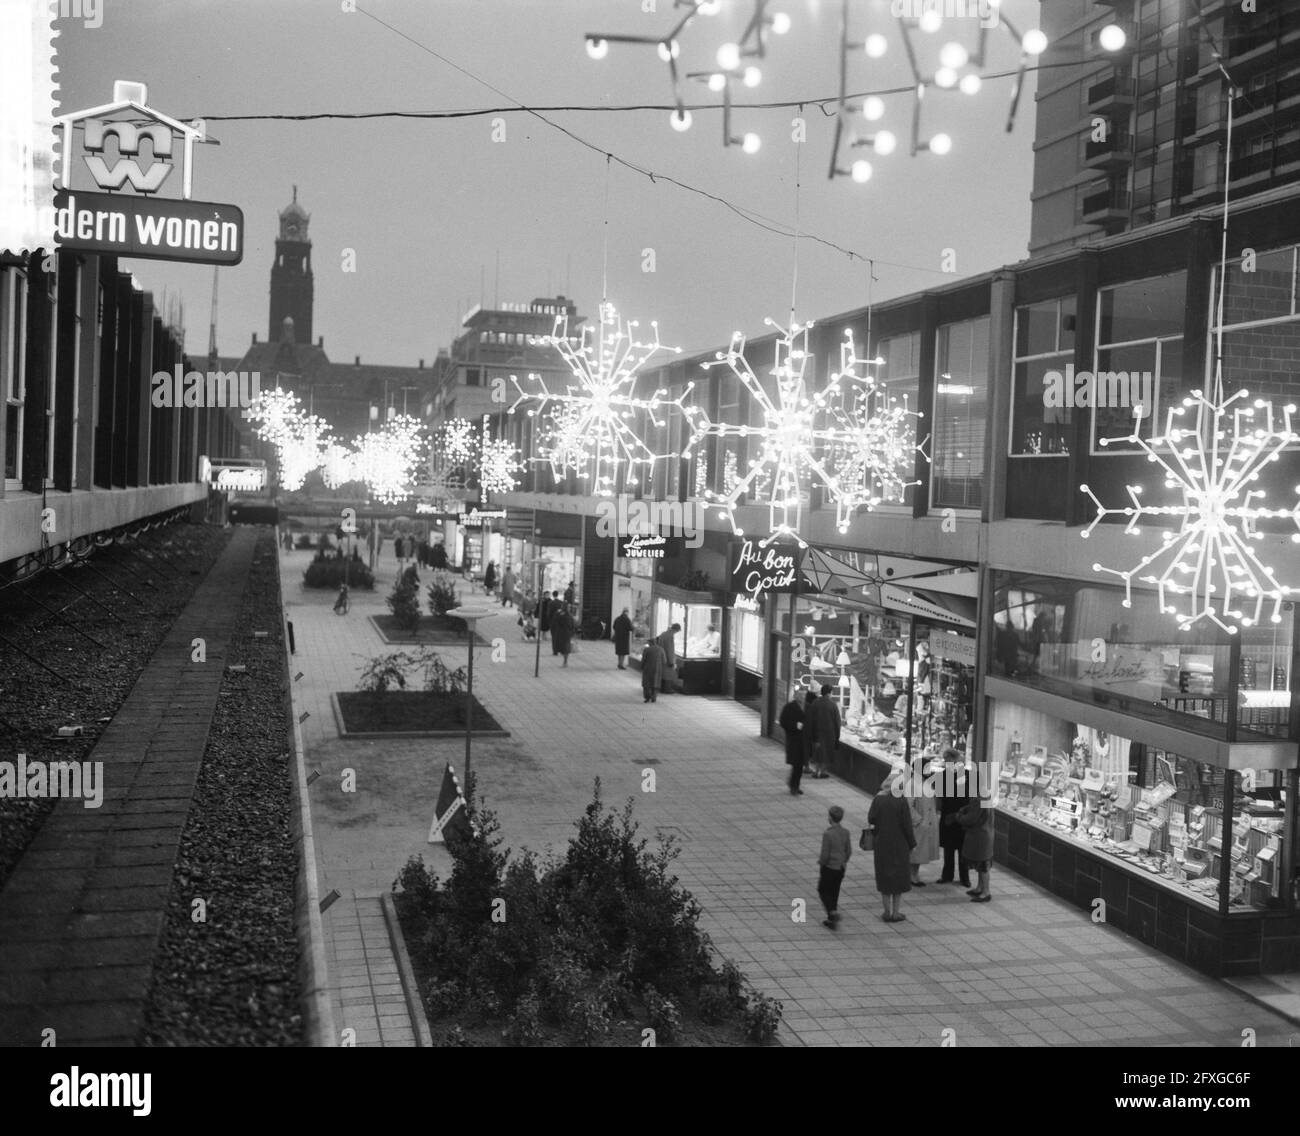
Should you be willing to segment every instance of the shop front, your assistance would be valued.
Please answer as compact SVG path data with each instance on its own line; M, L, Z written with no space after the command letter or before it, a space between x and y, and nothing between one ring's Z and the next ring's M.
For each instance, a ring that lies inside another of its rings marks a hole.
M727 651L724 679L727 691L736 700L761 713L763 700L767 635L766 602L759 602L747 596L733 592L730 597L729 626L725 639Z
M799 558L798 591L771 596L768 611L770 663L765 725L769 735L780 736L775 722L785 701L812 693L836 701L842 725L840 750L828 768L833 774L873 793L895 764L953 747L964 757L970 749L974 704L976 651L974 638L976 574L966 568L848 550L808 548Z
M1233 636L1211 626L1179 632L1154 603L1124 608L1122 590L1042 577L993 573L993 628L983 692L989 712L987 760L997 772L996 859L1088 910L1102 910L1106 922L1207 973L1222 976L1300 970L1300 917L1297 912L1295 699L1288 683L1294 660L1294 611L1278 624L1244 628Z

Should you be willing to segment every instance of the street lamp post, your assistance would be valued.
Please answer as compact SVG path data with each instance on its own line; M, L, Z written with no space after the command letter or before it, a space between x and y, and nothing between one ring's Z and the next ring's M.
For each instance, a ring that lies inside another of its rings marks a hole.
M475 627L478 620L492 614L491 608L466 607L450 608L446 614L462 620L467 624L468 648L468 676L466 698L466 718L465 761L464 766L466 783L468 787L471 768L471 757L473 718L473 668L475 633Z
M527 561L536 568L535 577L535 614L536 618L535 631L536 646L535 667L535 678L540 676L541 629L540 623L541 605L543 601L542 586L546 566L550 563L549 558L539 557Z

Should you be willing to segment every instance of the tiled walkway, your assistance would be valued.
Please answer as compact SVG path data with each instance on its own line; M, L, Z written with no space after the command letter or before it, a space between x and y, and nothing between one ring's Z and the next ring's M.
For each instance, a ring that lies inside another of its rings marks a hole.
M533 678L533 651L521 640L511 612L479 625L483 636L503 640L506 658L493 664L486 649L476 652L475 691L513 736L475 743L473 760L484 802L498 813L507 847L563 846L600 776L605 801L618 805L633 796L643 831L672 833L681 840L680 876L704 906L704 924L720 950L737 961L759 988L785 1002L786 1044L939 1045L951 1029L957 1045L1240 1045L1243 1029L1254 1029L1258 1045L1300 1044L1300 1029L1226 986L1169 960L1017 877L995 869L992 904L971 905L960 888L930 886L905 896L906 923L880 922L869 854L857 853L850 863L841 906L846 917L838 934L823 929L816 893L816 859L827 806L840 803L856 840L870 802L866 794L833 780L806 781L802 798L787 794L781 747L758 736L758 717L732 700L672 695L645 706L636 671L618 672L610 643L583 642L565 670L543 645L541 678ZM352 986L335 977L337 1022L360 1018L347 991L370 987L392 998L391 967L373 964L389 948L376 902L362 902L389 889L402 862L415 853L445 872L446 852L425 842L444 762L463 762L463 741L343 741L337 736L328 694L355 688L363 660L387 650L364 616L382 611L396 568L390 554L382 560L375 594L356 593L349 617L331 615L332 595L305 593L298 586L308 553L284 554L285 596L297 633L295 696L311 716L304 724L309 766L322 771L311 792L322 891L337 887L345 896L324 914L325 928L356 970ZM356 793L341 792L341 773L356 771ZM808 921L791 921L796 899L806 901ZM449 662L464 661L464 647L444 649ZM642 792L644 772L654 771L654 792ZM373 1019L384 1025L383 1001Z
M230 640L251 561L257 531L236 528L225 551L198 588L87 759L103 763L104 796L100 808L88 810L80 800L60 800L0 894L0 1045L40 1045L43 1031L53 1029L56 1045L132 1045L139 1031L178 850L221 684ZM206 662L192 662L192 639L206 640Z

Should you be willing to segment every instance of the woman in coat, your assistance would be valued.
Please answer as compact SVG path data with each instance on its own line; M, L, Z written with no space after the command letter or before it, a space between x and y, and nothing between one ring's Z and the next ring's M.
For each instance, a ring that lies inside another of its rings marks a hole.
M655 641L650 641L643 650L641 664L642 687L645 703L656 702L665 668L666 656L662 647Z
M630 653L630 639L633 628L628 609L624 608L613 624L614 647L617 659L617 669L626 669L627 658Z
M917 844L913 830L910 803L904 796L893 794L892 789L900 773L896 769L874 797L868 813L868 825L874 832L874 860L876 883L884 904L882 919L886 922L901 922L907 918L899 910L902 893L911 890L910 852Z
M507 566L501 579L501 606L508 606L513 602L517 583L516 577L512 568Z
M563 656L563 666L567 667L572 646L572 641L576 626L576 622L567 609L561 608L552 620L551 627L553 650L553 654Z
M483 581L485 592L492 593L495 588L497 577L497 571L495 562L489 562L484 573Z
M916 843L910 854L911 884L917 887L927 886L920 878L920 867L937 859L939 854L938 814L934 798L919 793L909 800L911 816ZM931 768L927 764L922 767L922 778L928 777Z
M978 871L978 885L968 891L973 902L984 903L991 901L989 882L994 846L994 839L991 808L984 807L986 802L977 796L969 798L958 814L958 821L964 832L962 853L969 866Z

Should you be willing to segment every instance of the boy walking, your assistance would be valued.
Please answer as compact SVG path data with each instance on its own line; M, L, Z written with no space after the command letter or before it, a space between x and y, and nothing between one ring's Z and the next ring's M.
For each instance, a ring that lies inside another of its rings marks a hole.
M828 914L822 925L836 930L841 917L838 912L838 900L848 861L851 856L851 843L848 831L840 824L844 815L844 809L836 804L829 809L829 825L823 834L819 864L820 870L818 893Z

